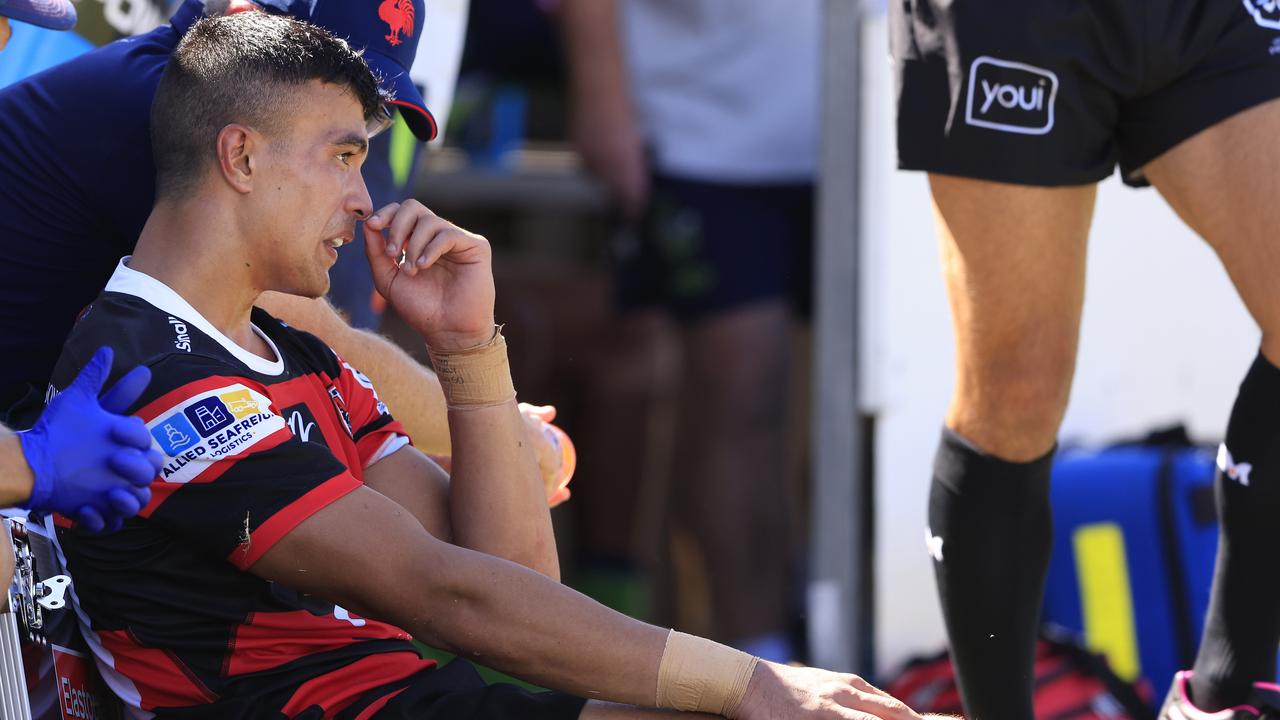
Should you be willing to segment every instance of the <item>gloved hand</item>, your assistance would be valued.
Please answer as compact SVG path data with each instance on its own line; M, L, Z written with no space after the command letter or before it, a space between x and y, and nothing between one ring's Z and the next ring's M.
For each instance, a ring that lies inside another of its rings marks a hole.
M99 392L111 369L113 356L109 347L101 347L68 388L50 402L32 429L19 434L24 454L34 476L32 494L24 507L34 511L55 511L76 519L81 526L94 532L119 530L125 518L134 516L151 500L150 483L163 465L163 456L151 447L151 437L144 423L136 417L120 416L140 395L150 381L150 370L143 366L132 369L99 399Z

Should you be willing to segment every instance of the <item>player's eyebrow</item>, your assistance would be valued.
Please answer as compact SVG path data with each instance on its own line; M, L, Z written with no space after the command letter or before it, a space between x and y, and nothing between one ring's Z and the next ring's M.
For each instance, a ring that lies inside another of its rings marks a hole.
M360 152L366 151L368 147L368 142L366 137L362 134L349 133L341 136L330 142L335 146L353 146Z

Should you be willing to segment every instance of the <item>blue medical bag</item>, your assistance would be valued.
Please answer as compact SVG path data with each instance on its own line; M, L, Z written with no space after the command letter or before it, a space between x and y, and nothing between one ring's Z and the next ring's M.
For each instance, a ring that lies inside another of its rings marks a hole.
M1054 520L1054 547L1047 579L1042 621L1078 633L1087 648L1105 655L1115 673L1129 682L1149 683L1157 702L1163 699L1175 671L1192 666L1210 594L1218 529L1213 492L1215 451L1192 445L1176 432L1154 441L1119 445L1100 450L1068 449L1061 451L1055 463L1051 495Z

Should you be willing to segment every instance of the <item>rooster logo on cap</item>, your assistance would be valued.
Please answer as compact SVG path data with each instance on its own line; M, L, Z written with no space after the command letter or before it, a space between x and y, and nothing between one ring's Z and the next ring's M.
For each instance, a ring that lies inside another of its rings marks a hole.
M403 41L401 36L409 37L413 35L415 22L415 11L413 0L383 0L378 9L378 17L389 25L390 33L384 37L392 46L398 46Z

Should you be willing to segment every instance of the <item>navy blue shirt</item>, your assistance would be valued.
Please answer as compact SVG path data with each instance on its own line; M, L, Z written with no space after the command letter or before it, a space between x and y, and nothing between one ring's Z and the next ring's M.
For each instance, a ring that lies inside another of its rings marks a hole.
M155 172L149 133L149 112L163 69L182 35L203 13L203 0L185 0L168 23L144 35L118 40L0 90L0 296L0 422L23 427L37 415L56 359L76 317L102 289L121 256L130 254L154 203ZM377 317L366 316L373 285L361 251L350 249L342 273L335 273L333 300L363 326L375 326ZM391 133L376 138L364 171L370 192L380 206L403 190L393 180L385 147ZM310 2L272 2L270 10L307 18Z
M41 398L63 344L79 312L90 303L109 279L119 257L130 253L154 204L154 169L148 128L150 107L164 67L181 36L204 10L200 0L188 0L168 23L147 34L114 42L0 90L0 283L0 411L21 400L29 390L35 398Z

